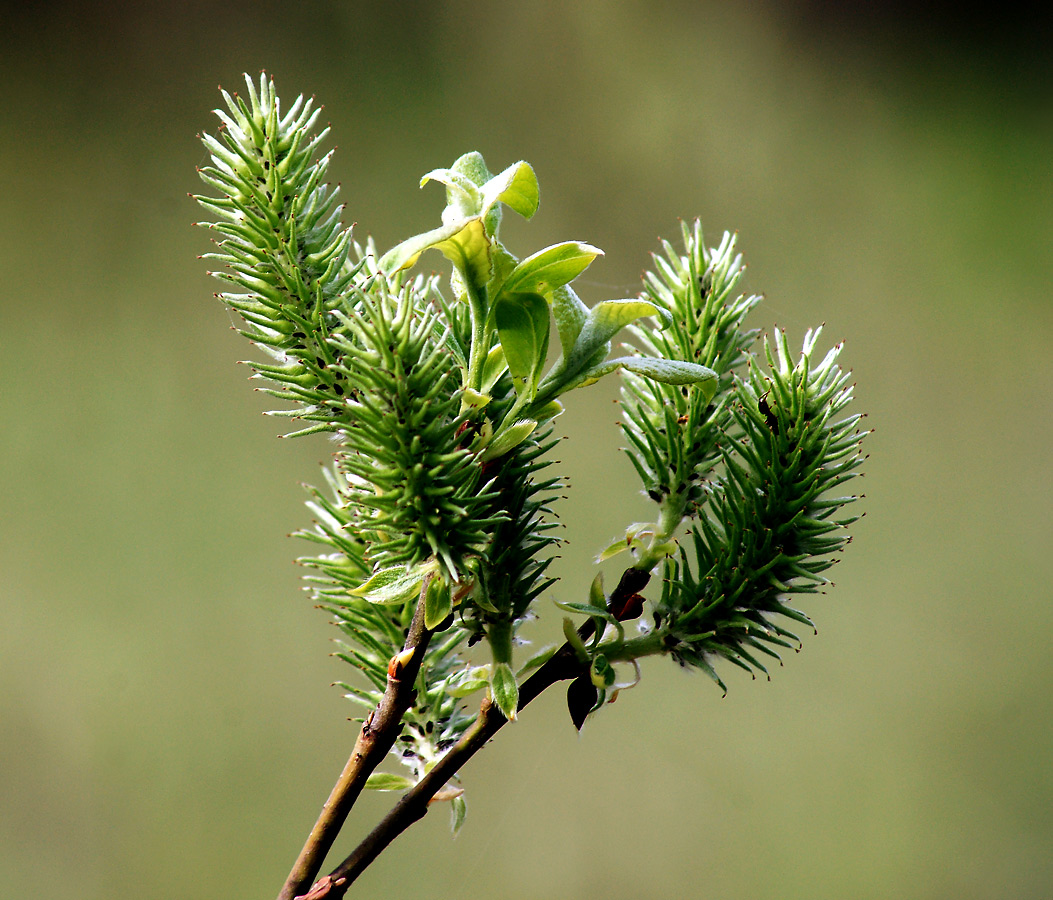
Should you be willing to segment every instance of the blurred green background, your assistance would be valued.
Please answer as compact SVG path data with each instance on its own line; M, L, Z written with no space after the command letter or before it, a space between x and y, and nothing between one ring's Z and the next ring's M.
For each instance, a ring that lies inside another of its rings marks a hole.
M522 255L561 239L587 240L608 252L584 277L586 300L633 294L659 236L676 236L679 218L701 217L712 238L736 228L749 265L746 289L767 294L752 324L786 327L794 342L821 321L857 377L858 408L870 413L865 511L831 592L806 605L821 630L766 683L729 670L730 695L658 659L644 669L644 682L575 735L558 696L544 698L465 770L470 819L454 843L442 809L417 826L365 875L354 896L417 898L1035 898L1053 898L1053 594L1050 587L1053 412L1053 103L1048 14L1004 4L997 18L963 21L951 5L786 3L416 3L346 2L116 3L3 7L0 181L0 896L56 898L272 898L353 743L352 707L327 685L346 673L328 654L333 631L300 593L289 532L309 521L298 482L316 480L325 440L282 441L234 361L249 356L196 256L209 248L190 199L206 156L194 135L215 128L216 84L237 90L241 72L271 71L285 100L306 91L325 104L349 218L383 247L436 223L442 196L416 179L473 148L496 170L525 157L539 174L543 204L533 223L508 223L511 248ZM558 598L581 598L593 554L646 509L619 448L613 384L571 398L560 452L571 481ZM381 795L357 810L338 849L346 850L387 806ZM548 607L537 630L555 640L560 616Z

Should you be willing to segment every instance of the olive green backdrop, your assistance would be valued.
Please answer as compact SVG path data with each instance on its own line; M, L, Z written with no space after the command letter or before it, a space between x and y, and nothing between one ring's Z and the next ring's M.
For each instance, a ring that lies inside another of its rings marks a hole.
M869 426L865 511L831 591L806 605L820 629L764 683L731 670L729 695L656 659L641 683L576 735L557 695L540 701L464 771L470 818L455 842L440 809L406 835L366 874L354 896L414 898L693 898L775 900L1034 898L1053 897L1052 443L1053 105L1047 22L1024 15L976 26L894 4L853 19L825 3L602 3L255 3L76 4L4 10L0 81L0 896L204 900L273 897L352 743L354 709L327 685L346 673L328 654L333 630L298 590L297 543L284 536L309 520L298 483L316 479L325 440L282 442L235 360L249 356L196 256L209 248L188 194L206 157L194 134L213 127L218 84L237 90L241 71L274 73L282 97L312 92L327 109L349 219L385 247L438 221L442 192L415 187L421 174L479 148L495 170L524 157L539 174L543 204L533 223L509 223L508 238L521 255L560 239L588 240L608 252L583 278L586 300L633 294L659 236L676 236L679 217L701 216L712 238L736 228L748 261L747 288L767 295L752 324L785 327L797 344L807 326L826 321L829 343L844 338ZM580 600L593 553L646 510L619 449L614 387L601 385L570 399L560 453L571 479L557 597ZM346 850L387 804L371 796L349 823ZM560 613L545 607L536 634L557 638Z

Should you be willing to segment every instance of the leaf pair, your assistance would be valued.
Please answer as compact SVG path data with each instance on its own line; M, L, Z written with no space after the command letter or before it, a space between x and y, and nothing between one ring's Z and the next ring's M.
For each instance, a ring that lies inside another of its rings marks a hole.
M421 186L432 180L445 184L447 188L447 206L443 213L443 226L409 238L390 250L380 260L380 269L389 275L413 266L424 251L433 248L440 250L475 287L482 288L490 280L492 268L491 241L495 236L500 204L505 204L528 220L536 212L539 201L538 183L532 168L521 160L491 178L478 152L464 155L449 169L436 169L421 178Z
M607 360L611 339L623 328L643 317L657 316L665 327L671 323L671 315L662 307L642 298L602 301L590 310L569 286L603 251L584 243L566 242L548 247L520 262L501 284L494 307L494 319L517 392L527 392L532 402L537 396L539 405L547 404L566 391L592 383L620 367L669 384L699 383L707 393L707 402L716 389L716 374L702 366L683 361L628 358ZM550 306L563 351L543 381L538 381L548 347Z
M507 368L516 398L493 425L489 441L481 453L493 460L515 448L535 430L538 423L558 415L562 408L556 398L569 390L594 383L605 375L622 368L641 376L674 385L700 384L707 401L717 390L717 375L709 368L685 361L624 357L608 360L611 340L618 331L644 317L657 316L665 328L673 322L667 309L644 298L603 301L590 310L569 286L603 251L586 243L574 241L557 243L517 262L496 237L502 203L527 218L535 214L539 200L537 178L529 165L521 161L492 176L478 152L461 156L450 168L433 170L422 178L421 185L434 180L446 186L447 203L440 227L405 240L380 258L380 270L390 276L415 264L425 250L436 248L454 263L454 290L468 301L471 319L471 345L468 349L462 409L487 407L494 388ZM550 315L556 326L563 352L546 375L542 375L549 347Z
M517 394L523 402L533 402L549 347L550 317L549 305L555 292L569 289L568 285L584 271L603 251L582 242L569 241L550 246L520 261L501 282L491 285L494 299L491 314ZM562 310L553 306L553 311L561 337L577 324L576 314L573 322L564 322Z

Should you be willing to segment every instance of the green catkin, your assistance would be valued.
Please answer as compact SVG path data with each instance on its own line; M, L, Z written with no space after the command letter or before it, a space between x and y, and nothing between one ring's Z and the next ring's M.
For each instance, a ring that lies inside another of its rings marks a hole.
M736 381L732 414L741 434L728 437L722 451L726 474L707 499L700 521L692 528L690 546L666 564L663 595L654 608L663 633L663 648L680 662L702 668L724 688L711 663L718 656L746 669L768 673L754 651L779 659L773 647L790 647L799 639L778 622L779 617L812 626L809 618L789 605L790 595L816 592L828 582L823 573L836 561L832 556L848 542L846 528L857 518L838 515L856 496L826 497L827 492L854 476L862 460L858 414L837 418L851 400L850 377L835 364L840 346L814 367L811 358L821 328L807 333L800 358L792 368L785 333L776 333L777 360L764 345L771 367L768 373L752 365L745 380Z

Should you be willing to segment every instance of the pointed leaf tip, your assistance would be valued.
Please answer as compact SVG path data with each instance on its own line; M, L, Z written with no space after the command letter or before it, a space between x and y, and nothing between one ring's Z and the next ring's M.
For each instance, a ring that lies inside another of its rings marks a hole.
M518 687L515 676L508 664L503 662L494 664L491 679L491 689L493 700L504 717L510 721L515 721L517 716L518 696Z
M481 189L483 207L480 213L485 216L494 205L500 202L528 220L533 216L539 206L539 188L537 178L531 166L523 160L510 166L487 182Z
M424 578L430 570L434 569L434 564L423 563L409 569L400 565L377 570L368 580L351 591L353 595L361 597L373 604L394 604L407 602L418 596Z
M573 281L603 252L597 248L581 242L569 241L550 246L528 257L517 264L504 283L503 289L509 293L522 292L533 292L546 294Z
M451 800L451 831L455 837L463 826L466 816L467 809L465 800L462 793Z

